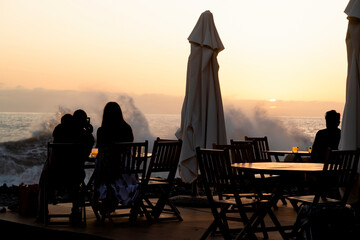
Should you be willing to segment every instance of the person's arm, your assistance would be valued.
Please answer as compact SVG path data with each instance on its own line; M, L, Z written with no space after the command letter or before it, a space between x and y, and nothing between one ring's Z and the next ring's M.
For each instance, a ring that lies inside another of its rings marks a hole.
M319 140L319 130L316 134L314 141L312 146L311 159L312 162L316 161L316 160L318 156L317 157L318 153L317 155Z
M54 129L52 134L53 138L53 142L55 143L58 142L59 138L60 138L59 135L61 130L59 129L60 127L60 125L57 125Z
M129 139L130 142L133 142L134 141L134 137L132 129L130 125L128 125L128 131L127 135Z
M99 148L103 146L104 144L103 135L103 131L101 127L99 127L97 131L96 146L96 148Z
M134 137L132 129L130 128L131 142L135 141L134 140Z

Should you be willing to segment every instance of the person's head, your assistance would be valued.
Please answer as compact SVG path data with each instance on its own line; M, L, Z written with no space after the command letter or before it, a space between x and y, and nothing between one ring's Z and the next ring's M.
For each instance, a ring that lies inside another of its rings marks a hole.
M70 114L66 114L62 116L61 120L61 124L63 125L70 126L72 124L73 120L73 116Z
M125 122L123 116L122 111L119 105L115 102L109 102L105 105L103 113L102 126L103 127L112 127L121 124Z
M73 114L74 121L78 124L84 127L85 126L87 125L87 115L85 111L81 109L77 109L79 110L76 110Z
M326 112L325 118L326 122L326 127L329 128L337 128L339 126L340 122L340 113L339 113L334 110L329 110L331 111Z

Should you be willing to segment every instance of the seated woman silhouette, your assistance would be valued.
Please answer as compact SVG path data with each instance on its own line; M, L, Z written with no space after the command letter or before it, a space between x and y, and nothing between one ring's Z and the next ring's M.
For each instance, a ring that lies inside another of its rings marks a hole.
M326 112L325 118L326 122L326 128L318 131L316 134L314 142L312 147L311 158L312 162L324 163L326 155L327 149L330 148L333 150L337 150L340 141L341 131L338 127L340 123L340 113L338 113L334 110Z
M95 169L96 174L95 183L95 187L98 199L101 199L104 206L107 210L113 211L115 206L119 203L123 205L127 205L135 200L138 194L138 183L137 176L133 174L129 175L124 174L114 179L110 176L111 170L111 148L114 142L133 142L134 138L131 126L124 120L121 108L116 102L108 102L104 109L101 127L98 128L97 133L97 138L98 158Z

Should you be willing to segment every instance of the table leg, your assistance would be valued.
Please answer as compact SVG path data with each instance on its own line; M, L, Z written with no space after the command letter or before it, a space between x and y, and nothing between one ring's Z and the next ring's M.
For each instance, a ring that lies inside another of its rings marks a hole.
M270 154L269 153L270 159L272 155L274 157L276 162L280 162L279 156L284 156L284 154Z
M268 214L273 223L274 223L276 231L278 231L284 240L285 239L289 239L288 235L289 234L285 233L284 228L281 224L272 210L272 207L277 204L277 203L281 198L282 194L281 193L281 186L275 186L273 190L273 194L269 200L262 200L260 204L255 212L251 217L248 222L243 229L236 237L236 239L243 239L246 235L251 234L253 234L255 229L262 223L266 215Z
M293 161L296 162L302 162L301 159L301 158L300 154L296 154L295 152L294 156L295 154Z

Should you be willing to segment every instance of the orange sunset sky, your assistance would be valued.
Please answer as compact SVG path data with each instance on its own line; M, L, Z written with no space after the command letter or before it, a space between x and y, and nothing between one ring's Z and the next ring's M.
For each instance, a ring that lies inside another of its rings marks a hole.
M232 102L248 100L257 101L265 101L269 110L276 108L276 103L291 103L295 101L316 102L326 102L324 109L335 106L340 108L345 100L345 89L347 65L345 39L347 28L347 20L344 11L348 1L340 0L304 0L300 1L278 0L254 0L250 1L236 0L215 1L207 0L194 1L136 0L132 1L112 0L107 1L81 0L31 0L27 1L13 0L0 0L0 91L12 91L14 97L17 91L40 89L44 91L62 91L124 93L138 97L138 101L145 95L154 94L181 99L174 104L179 108L185 92L187 58L190 53L190 45L187 39L202 12L209 10L213 13L216 26L225 49L217 55L220 67L219 78L224 101ZM1 102L13 100L0 97ZM319 115L323 115L322 108Z

